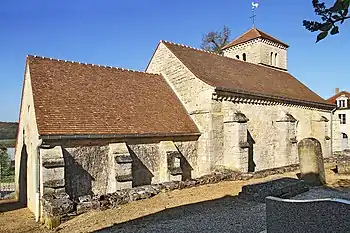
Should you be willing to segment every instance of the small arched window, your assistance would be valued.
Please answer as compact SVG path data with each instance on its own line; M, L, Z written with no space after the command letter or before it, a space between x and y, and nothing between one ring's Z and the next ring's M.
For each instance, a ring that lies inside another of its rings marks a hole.
M278 66L278 55L279 54L275 53L275 59L274 63L276 63L273 65Z
M271 52L270 57L270 64L272 67L273 63L273 52Z
M236 58L239 59L240 59L238 54L237 56L236 54Z
M246 53L243 53L242 57L243 55L243 61L246 61Z

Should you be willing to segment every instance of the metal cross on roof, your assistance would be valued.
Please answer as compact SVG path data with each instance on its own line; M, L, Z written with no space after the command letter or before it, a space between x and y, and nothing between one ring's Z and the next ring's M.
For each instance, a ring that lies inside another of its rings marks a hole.
M255 17L256 17L255 13L255 9L258 8L259 5L258 0L253 0L252 3L252 16L250 18L252 19L253 23L253 27L255 27Z
M255 12L253 9L252 14L253 15L249 18L251 18L253 22L253 27L255 27L255 20L256 14L255 16Z

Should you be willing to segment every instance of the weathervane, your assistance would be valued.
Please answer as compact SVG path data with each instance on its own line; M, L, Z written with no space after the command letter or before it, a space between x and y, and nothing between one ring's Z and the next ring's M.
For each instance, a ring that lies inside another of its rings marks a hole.
M250 18L252 19L253 23L253 27L255 27L255 19L256 15L255 14L255 10L259 5L258 1L256 0L254 0L252 3L252 16Z

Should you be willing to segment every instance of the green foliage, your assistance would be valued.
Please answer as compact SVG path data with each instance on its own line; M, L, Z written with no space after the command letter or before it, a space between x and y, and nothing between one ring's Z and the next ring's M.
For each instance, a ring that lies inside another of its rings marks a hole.
M219 32L220 31L212 31L208 33L203 36L202 41L201 48L205 50L221 54L222 50L223 47L229 43L230 33L231 33L229 28L226 26L224 26L223 30Z
M349 14L349 10L350 0L337 0L332 7L327 8L325 3L318 0L312 0L313 6L316 15L320 16L321 20L319 21L312 21L304 20L303 25L306 29L312 32L319 32L317 38L316 43L325 38L329 35L334 35L339 33L339 28L336 24L343 24L345 20L350 18Z
M1 173L1 177L13 175L13 173L11 167L11 159L9 154L7 153L7 149L4 147L0 147L0 161Z
M9 139L16 139L17 135L18 125L18 123L10 122L0 122L0 140Z

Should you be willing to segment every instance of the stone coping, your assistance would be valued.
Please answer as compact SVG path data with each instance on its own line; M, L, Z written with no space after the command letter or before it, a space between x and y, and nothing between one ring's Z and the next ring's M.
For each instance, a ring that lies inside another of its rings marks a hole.
M265 198L271 200L276 201L290 203L303 203L320 202L334 202L339 203L346 204L350 205L350 200L340 199L336 198L332 198L316 199L304 200L286 199L279 198L277 197L269 196Z

